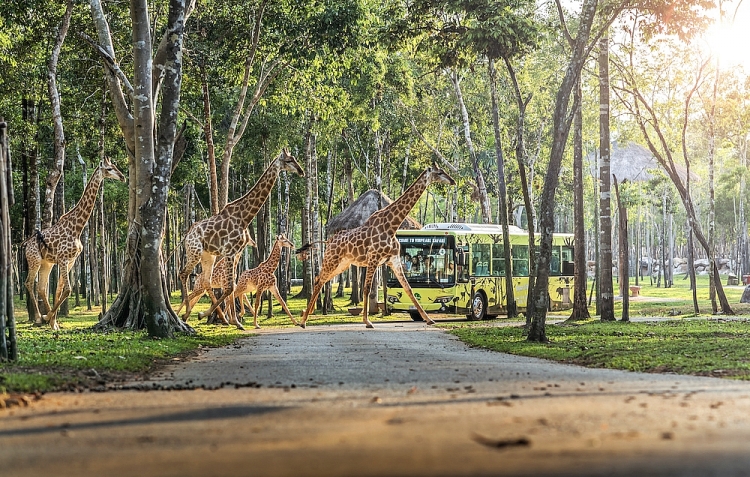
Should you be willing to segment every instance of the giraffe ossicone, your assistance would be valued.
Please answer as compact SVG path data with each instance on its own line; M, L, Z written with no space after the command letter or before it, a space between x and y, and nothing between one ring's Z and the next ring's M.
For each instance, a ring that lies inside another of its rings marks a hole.
M26 258L29 272L25 284L32 302L34 325L41 325L47 321L53 330L58 330L57 313L61 304L70 294L69 273L76 259L83 249L80 236L92 213L100 186L104 179L112 179L122 182L126 181L124 175L106 156L94 171L78 203L69 211L60 217L56 223L46 229L38 230L24 242ZM50 306L48 296L49 274L56 264L59 269L59 280L52 307ZM37 295L42 298L42 303L45 308L45 314L41 316L37 300ZM35 290L34 283L38 274L39 279Z
M377 267L385 263L393 270L394 274L413 303L423 320L428 324L434 324L416 299L406 278L400 260L400 245L396 237L396 231L429 184L436 182L455 186L455 181L443 170L434 164L424 171L404 192L399 198L386 207L375 212L359 227L338 232L327 240L321 270L316 278L313 291L299 325L305 329L307 319L314 309L317 297L325 283L351 266L367 267L363 291L366 295L371 288L374 274ZM374 327L368 318L368 307L364 306L363 321L368 329Z

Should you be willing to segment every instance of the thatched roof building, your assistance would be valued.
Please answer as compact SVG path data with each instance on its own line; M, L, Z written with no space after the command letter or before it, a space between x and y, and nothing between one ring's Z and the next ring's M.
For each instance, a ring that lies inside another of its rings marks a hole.
M385 207L393 202L391 199L372 188L364 193L357 199L340 213L332 218L328 223L326 229L327 236L331 236L337 232L343 230L347 230L361 226L375 211ZM408 215L401 225L399 229L420 229L422 225Z
M636 143L631 142L622 148L616 143L612 143L611 156L611 174L616 177L619 182L626 180L634 182L646 182L653 178L653 170L664 170L648 149ZM595 177L599 176L597 161L600 152L597 150L587 156L591 174ZM687 171L685 167L680 165L676 165L677 172L681 180L685 182L687 175ZM700 182L700 177L691 171L690 178L691 182Z

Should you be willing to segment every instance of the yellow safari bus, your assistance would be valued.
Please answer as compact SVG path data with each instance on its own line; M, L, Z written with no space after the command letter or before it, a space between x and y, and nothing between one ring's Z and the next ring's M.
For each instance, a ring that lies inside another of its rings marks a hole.
M419 303L428 312L465 314L470 320L480 320L507 313L507 304L503 233L500 225L463 223L436 223L426 225L420 230L399 230L397 235L401 248L401 258L406 277ZM551 311L572 308L573 266L573 234L554 234L550 268L549 291ZM526 308L530 256L527 231L511 225L509 242L511 253L513 288L518 311L524 312ZM416 321L422 321L413 304L389 268L388 273L387 305L392 312L407 312Z

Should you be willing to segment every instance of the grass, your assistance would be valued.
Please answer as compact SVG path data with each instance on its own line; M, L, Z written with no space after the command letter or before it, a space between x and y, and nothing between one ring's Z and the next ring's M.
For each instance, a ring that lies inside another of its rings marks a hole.
M712 319L684 319L662 322L607 322L593 321L571 325L547 325L547 336L551 342L544 344L527 342L523 327L497 327L457 326L452 328L451 332L470 345L495 351L547 359L591 367L619 369L642 372L671 372L681 374L708 375L750 379L750 322L746 320L738 321L728 321Z
M547 324L546 333L550 342L545 344L527 342L523 326L493 326L486 323L465 323L449 325L450 331L469 345L495 351L540 358L586 366L645 372L670 372L682 374L719 376L750 380L750 305L739 303L744 286L724 288L728 299L737 315L732 318L711 314L707 277L698 277L700 314L693 313L692 296L687 282L677 282L673 288L658 288L642 284L641 297L630 302L630 317L634 320L654 318L654 321L602 322L595 318L584 322ZM621 302L617 300L615 308L616 316L621 317ZM669 321L656 321L656 317L670 317Z
M440 324L471 345L514 354L539 357L590 366L646 371L667 371L683 373L719 375L750 379L750 323L746 321L724 321L710 315L706 277L699 277L699 297L702 315L693 315L691 296L686 282L678 281L673 288L665 289L642 284L641 299L630 301L631 318L676 315L674 321L654 323L600 323L597 319L573 325L547 324L547 334L552 342L543 345L526 342L522 328L497 324L520 324L523 320L502 319L479 323L465 322ZM160 363L192 352L200 347L224 346L244 335L233 327L210 325L198 321L197 312L208 309L209 299L203 298L195 308L189 323L197 330L195 335L181 335L169 340L152 340L143 332L94 332L90 329L98 320L98 310L88 311L83 307L71 307L69 316L59 318L62 330L55 333L47 327L34 327L28 321L24 302L15 303L19 355L18 363L0 363L0 392L31 392L94 386L110 380L148 371ZM362 323L362 316L352 316L347 311L349 290L343 298L334 299L335 312L324 316L318 312L310 317L308 325ZM258 322L263 328L290 327L292 323L278 304L274 303L273 317L269 318L262 312ZM748 318L750 305L737 305L744 286L725 288L734 310ZM290 298L287 303L294 316L299 318L307 300ZM409 320L406 314L372 317L378 321ZM177 291L170 298L175 309L180 301ZM252 329L252 317L245 316L245 327ZM619 318L621 302L616 301L616 313Z

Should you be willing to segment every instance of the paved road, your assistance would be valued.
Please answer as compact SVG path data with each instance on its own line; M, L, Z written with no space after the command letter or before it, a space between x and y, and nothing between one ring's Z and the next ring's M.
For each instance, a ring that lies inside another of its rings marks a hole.
M421 323L379 323L373 331L358 325L263 331L227 348L209 350L187 363L176 363L144 382L131 383L131 387L169 389L173 391L128 391L76 394L51 394L28 408L0 412L0 467L3 475L206 475L339 476L362 475L750 475L750 383L708 378L633 373L576 367L468 348L453 337Z

